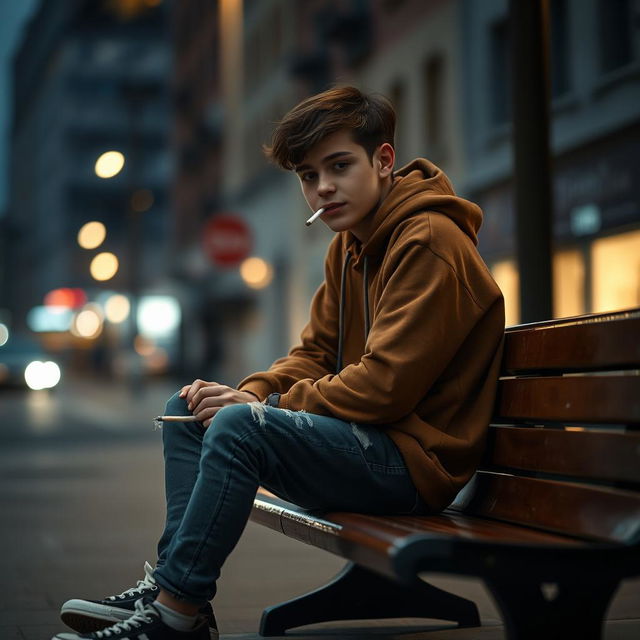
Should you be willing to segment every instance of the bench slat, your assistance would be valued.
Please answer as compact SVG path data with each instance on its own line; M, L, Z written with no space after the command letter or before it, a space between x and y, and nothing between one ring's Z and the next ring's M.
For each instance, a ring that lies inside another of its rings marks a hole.
M527 478L483 471L479 471L474 478L456 498L453 508L468 514L500 520L581 538L618 543L637 544L640 539L640 494L623 490L547 480Z
M531 423L550 422L594 424L613 424L635 426L640 425L640 375L614 375L590 376L568 376L506 379L499 381L494 420L502 422L526 421Z
M381 533L386 537L393 535L396 544L403 539L419 535L451 536L471 540L493 542L500 540L512 544L523 543L541 545L575 546L583 544L580 540L542 531L522 527L512 524L495 520L488 520L462 514L452 510L448 510L442 513L426 516L384 516L352 513L332 512L325 516L338 523L345 529L360 530L370 536L375 536Z
M505 347L503 359L503 371L508 375L539 371L584 371L626 369L640 368L640 309L633 309L628 311L552 321L507 329L505 336Z
M568 431L561 429L547 429L520 427L491 426L489 433L487 452L481 468L487 469L493 467L557 474L602 481L640 483L640 432L614 433L590 431Z

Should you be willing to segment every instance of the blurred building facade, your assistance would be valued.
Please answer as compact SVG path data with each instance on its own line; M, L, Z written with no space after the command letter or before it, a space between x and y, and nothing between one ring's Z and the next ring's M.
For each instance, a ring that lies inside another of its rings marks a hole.
M201 235L196 230L177 253L183 264L191 264L194 299L206 297L208 330L215 334L217 361L208 363L210 377L234 383L251 371L264 368L296 342L307 317L309 302L323 278L323 259L332 234L323 224L303 225L309 213L296 177L269 166L260 147L268 142L275 123L301 99L336 83L353 83L367 91L380 92L391 98L398 112L397 151L400 165L419 155L428 155L456 181L464 178L464 154L460 92L461 77L460 2L447 0L353 1L310 0L302 3L285 0L235 1L219 2L217 14L210 11L207 2L174 3L176 60L173 102L178 104L175 139L203 140L196 132L208 129L208 159L199 167L190 169L184 143L176 146L177 169L174 187L177 223L230 212L246 221L253 234L253 254L267 262L273 274L267 286L251 289L236 269L223 269L207 263L202 256ZM198 54L203 64L213 52L218 69L207 74L218 81L185 126L181 112L184 92L205 91L187 69L189 62L195 70ZM196 184L207 165L213 182ZM212 52L211 40L200 36L214 29L218 37ZM189 210L194 203L200 213ZM180 36L188 31L192 38Z
M15 58L10 190L7 224L6 278L3 291L4 303L11 309L14 328L23 329L30 309L41 304L47 292L64 286L84 289L89 300L108 290L129 294L153 288L166 270L168 227L168 185L171 169L167 135L169 120L167 83L170 61L165 10L159 1L134 2L67 0L42 2L28 26ZM90 274L90 263L97 253L107 251L116 254L120 267L114 278L98 283ZM98 157L110 149L124 153L125 166L115 178L100 179L93 168ZM106 228L106 240L94 250L81 249L76 238L81 227L89 221L101 221Z
M261 152L279 118L302 98L335 84L352 84L390 97L398 113L397 166L426 155L449 175L460 194L480 203L486 214L479 247L507 296L510 324L517 322L518 290L513 227L509 59L507 0L194 0L109 0L42 2L16 59L16 84L10 204L3 222L5 264L3 297L18 320L50 290L59 286L169 293L179 300L182 314L178 368L182 376L207 378L233 384L249 372L265 368L297 341L312 296L323 277L323 258L333 234L320 222L305 228L308 211L295 176L272 167ZM555 201L555 316L640 305L640 168L640 34L635 0L550 0L551 32L552 131ZM100 286L87 273L94 253L77 247L76 232L88 220L103 220L109 232L103 248L122 256L120 272ZM223 216L243 227L248 250L233 262L216 259L209 248L239 240L210 230ZM99 180L92 169L97 156L108 148L121 148L127 159L123 172L110 180ZM151 198L148 208L132 206L131 195L142 188Z
M631 0L550 0L551 147L553 156L554 222L554 316L559 317L638 306L640 302L640 95L640 18L638 3ZM460 186L485 209L485 221L479 247L494 271L507 299L507 324L518 323L518 277L515 258L512 176L508 8L508 0L465 0L461 12L465 47L463 73L464 84L466 173Z

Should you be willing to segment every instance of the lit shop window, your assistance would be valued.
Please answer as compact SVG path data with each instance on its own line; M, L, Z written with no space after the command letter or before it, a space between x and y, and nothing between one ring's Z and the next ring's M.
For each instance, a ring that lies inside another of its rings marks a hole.
M559 318L579 315L585 313L585 269L583 253L579 250L563 250L555 253L553 260L553 303L554 317Z
M592 304L594 313L640 306L640 230L630 232L606 238L601 238L594 241L591 248L592 272Z
M519 294L519 276L516 264L514 260L507 260L494 263L491 269L494 278L503 293L505 301L505 322L506 326L518 324L520 315L519 310L520 301Z

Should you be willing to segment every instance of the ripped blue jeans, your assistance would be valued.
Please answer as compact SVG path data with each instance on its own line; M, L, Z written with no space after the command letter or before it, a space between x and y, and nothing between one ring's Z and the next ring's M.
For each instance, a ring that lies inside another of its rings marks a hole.
M236 544L248 520L257 488L261 485L282 498L308 509L356 511L371 513L404 514L425 512L426 508L416 491L399 450L381 428L352 424L335 418L275 408L254 402L228 406L219 410L208 429L197 423L165 423L162 432L164 448L167 513L166 526L158 545L158 560L154 576L160 586L177 598L199 605L212 599L223 562ZM181 415L188 413L185 401L176 394L167 403L166 414Z

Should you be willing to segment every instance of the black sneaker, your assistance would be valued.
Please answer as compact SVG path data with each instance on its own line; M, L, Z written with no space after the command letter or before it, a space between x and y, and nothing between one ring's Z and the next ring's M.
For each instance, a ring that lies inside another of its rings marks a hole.
M119 638L123 640L210 640L209 626L208 621L204 616L200 616L194 628L188 631L177 631L163 622L159 610L154 606L152 597L138 599L134 606L134 611L129 618L104 629L85 634L80 634L64 632L56 634L51 640L115 640Z
M72 629L81 633L88 633L98 631L121 621L127 620L134 612L135 602L144 597L155 599L160 591L153 576L153 567L145 561L144 569L145 575L144 579L138 581L136 587L128 589L116 596L110 596L102 600L93 600L73 599L64 603L61 609L60 616L63 622ZM211 632L210 640L218 639L217 625L211 605L208 603L201 608L200 613L208 619Z

